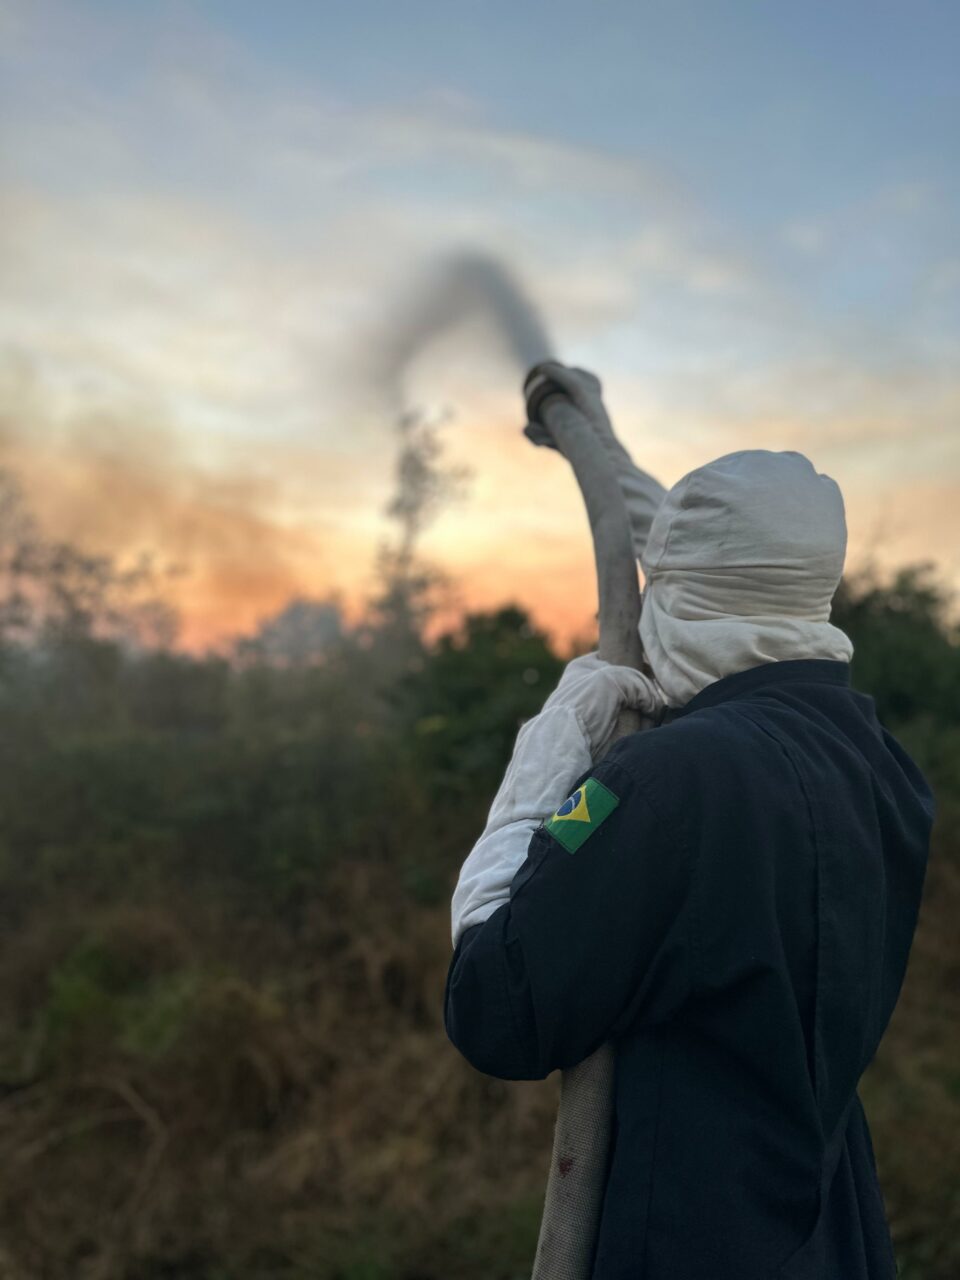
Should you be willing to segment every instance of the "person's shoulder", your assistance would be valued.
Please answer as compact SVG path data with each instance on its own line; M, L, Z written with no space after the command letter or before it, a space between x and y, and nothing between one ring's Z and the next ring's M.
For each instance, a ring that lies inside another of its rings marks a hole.
M601 762L637 780L649 779L657 783L665 773L674 779L700 770L707 760L715 767L718 760L735 748L735 741L741 730L736 718L730 715L723 705L704 708L656 727L631 733L618 740Z

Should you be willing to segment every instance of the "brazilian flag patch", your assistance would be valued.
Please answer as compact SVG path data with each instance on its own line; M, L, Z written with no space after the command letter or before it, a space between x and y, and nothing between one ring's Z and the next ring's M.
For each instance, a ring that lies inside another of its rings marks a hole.
M588 838L619 805L619 798L607 787L592 776L573 792L545 823L545 829L570 853L576 852Z

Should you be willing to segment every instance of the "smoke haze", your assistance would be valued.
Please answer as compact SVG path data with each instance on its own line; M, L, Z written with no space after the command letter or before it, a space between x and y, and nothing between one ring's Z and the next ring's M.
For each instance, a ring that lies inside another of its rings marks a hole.
M421 532L444 503L457 496L469 474L466 469L445 465L438 429L451 415L445 412L437 421L428 421L421 407L409 405L404 377L410 364L446 331L479 314L486 318L522 372L549 356L552 346L543 319L504 264L479 252L464 251L445 258L423 270L395 308L384 343L380 382L390 402L401 437L395 472L395 489L386 513L399 522L401 556L409 557Z

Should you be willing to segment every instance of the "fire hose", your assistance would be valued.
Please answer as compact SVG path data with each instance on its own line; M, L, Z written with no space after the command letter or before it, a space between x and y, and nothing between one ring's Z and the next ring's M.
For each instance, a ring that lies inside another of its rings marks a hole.
M589 1280L599 1225L613 1125L615 1058L613 1046L606 1043L576 1066L561 1072L561 1091L543 1213L531 1280ZM585 504L592 535L598 585L599 655L606 662L639 668L643 659L639 635L640 595L628 515L612 460L597 444L563 390L549 379L549 366L534 365L524 381L528 420L546 427L556 447L571 465ZM650 725L630 709L621 710L613 740Z
M585 504L593 540L598 585L599 657L615 665L639 667L643 658L639 636L640 596L629 518L612 457L584 427L583 418L550 375L550 362L544 359L554 346L537 312L503 265L481 253L465 252L443 260L412 289L406 307L391 323L380 380L393 397L412 358L437 334L464 315L481 310L492 318L522 368L534 363L524 382L528 422L545 427L552 443L571 465ZM561 1093L539 1239L532 1280L589 1280L607 1172L613 1121L614 1050L607 1044L575 1067L561 1073ZM634 711L621 711L613 740L648 725Z

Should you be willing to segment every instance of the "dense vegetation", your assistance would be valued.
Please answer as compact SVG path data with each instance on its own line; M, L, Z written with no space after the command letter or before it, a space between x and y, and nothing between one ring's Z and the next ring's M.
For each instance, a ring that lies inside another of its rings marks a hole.
M520 608L467 617L457 630L426 642L412 596L393 583L360 629L328 627L322 654L281 661L249 644L229 658L197 658L129 638L108 572L90 590L89 566L48 557L15 572L0 635L0 992L7 1015L0 1029L0 1276L5 1280L472 1280L511 1280L529 1275L556 1104L556 1080L511 1086L474 1073L446 1042L440 1004L449 953L448 898L461 861L479 830L519 723L537 710L563 663ZM960 955L955 924L960 906L960 651L941 596L924 571L910 570L886 587L867 581L843 587L835 615L856 641L855 679L935 781L941 806L921 923L902 1001L863 1091L905 1279L950 1280L960 1272Z

